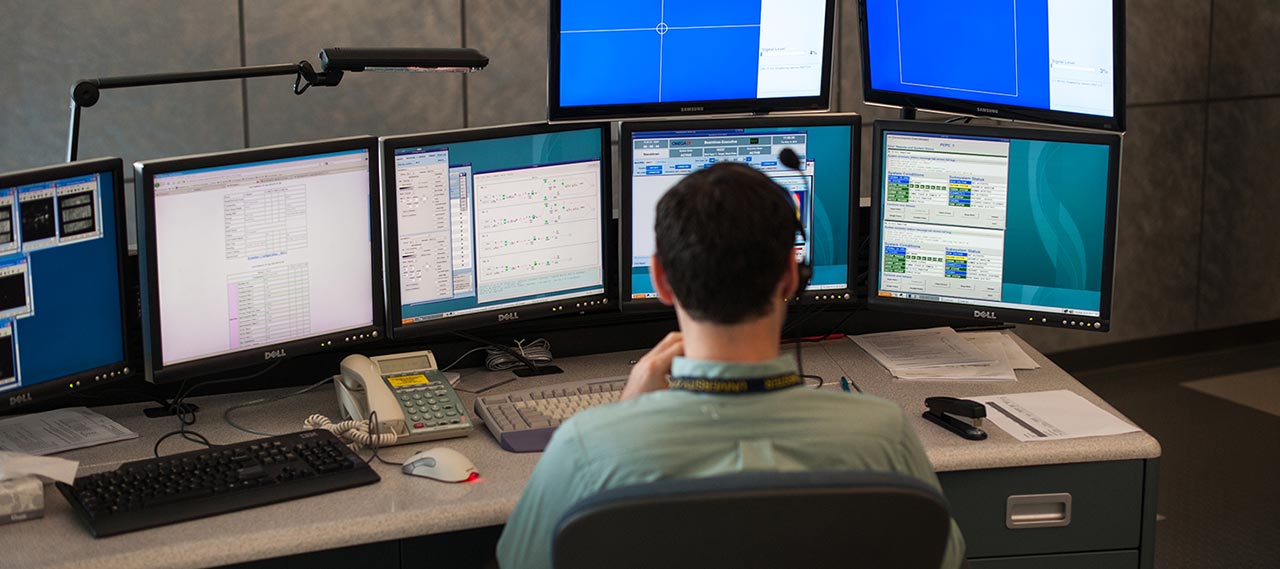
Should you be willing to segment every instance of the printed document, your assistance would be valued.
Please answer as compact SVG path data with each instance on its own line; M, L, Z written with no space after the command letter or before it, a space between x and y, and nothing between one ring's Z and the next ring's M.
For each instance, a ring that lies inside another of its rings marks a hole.
M968 399L982 403L987 407L987 419L1022 442L1043 441L1085 437L1113 435L1139 431L1137 427L1131 425L1073 392L1066 390L972 397Z
M0 450L19 452L35 455L46 455L138 437L135 433L108 418L85 407L61 409L0 420Z

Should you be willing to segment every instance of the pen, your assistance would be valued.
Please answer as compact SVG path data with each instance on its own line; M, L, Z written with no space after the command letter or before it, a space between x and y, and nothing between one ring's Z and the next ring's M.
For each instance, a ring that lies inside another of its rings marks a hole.
M851 386L859 393L863 393L863 392L858 385L850 380L845 376L841 376L840 380L841 384L841 387L844 392L851 392L850 387Z

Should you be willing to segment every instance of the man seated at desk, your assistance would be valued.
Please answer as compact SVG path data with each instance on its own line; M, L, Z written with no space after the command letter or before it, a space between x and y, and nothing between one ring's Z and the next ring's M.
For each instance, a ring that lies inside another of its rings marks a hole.
M785 191L759 171L741 164L721 163L687 176L662 197L656 209L656 251L651 264L653 282L663 302L675 307L681 333L671 333L634 366L620 401L580 412L561 425L553 435L498 543L498 560L504 569L551 568L551 547L556 524L573 503L603 490L669 478L705 477L747 471L865 470L907 474L938 488L937 478L902 410L896 404L873 397L804 388L792 355L780 355L779 338L786 315L784 299L795 295L800 285L793 245L797 229L796 212ZM942 567L958 567L963 557L963 541L954 522ZM745 393L726 392L730 383L748 386ZM877 515L873 512L849 512L850 516Z

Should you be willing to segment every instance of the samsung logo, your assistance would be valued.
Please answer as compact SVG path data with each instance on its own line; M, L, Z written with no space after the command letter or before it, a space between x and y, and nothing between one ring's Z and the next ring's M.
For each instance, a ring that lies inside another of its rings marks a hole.
M700 112L705 110L705 107L701 106L692 106L688 107L681 107L680 110L682 112Z
M520 319L519 318L518 312L509 312L511 313L498 314L497 318L499 322L503 322Z
M990 114L999 114L999 110L991 108L979 107L975 107L975 111Z
M31 403L33 399L31 393L27 393L9 397L9 405L12 406L18 406L16 405Z
M973 314L975 318L980 318L994 320L998 320L997 314L993 311L975 310Z
M264 353L264 359L269 360L281 358L286 356L286 352L285 349L278 349L276 350L268 351Z

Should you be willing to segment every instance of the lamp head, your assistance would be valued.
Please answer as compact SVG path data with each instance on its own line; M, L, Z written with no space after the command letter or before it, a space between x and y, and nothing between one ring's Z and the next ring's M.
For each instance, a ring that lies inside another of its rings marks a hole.
M472 48L323 48L319 54L322 72L363 71L438 72L469 72L481 70L488 65L490 59Z

